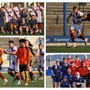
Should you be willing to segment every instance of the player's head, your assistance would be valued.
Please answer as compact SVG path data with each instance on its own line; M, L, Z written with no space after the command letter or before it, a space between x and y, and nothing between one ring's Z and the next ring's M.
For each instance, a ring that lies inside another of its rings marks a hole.
M42 49L42 44L41 43L38 45L39 49Z
M10 4L10 8L13 8L13 4L11 2Z
M83 62L81 62L81 66L85 67L85 63Z
M59 65L59 60L57 58L56 63L56 65L60 66Z
M40 2L39 3L38 1L37 6L40 6Z
M75 59L77 61L81 60L80 59L79 56L76 56Z
M63 58L63 62L66 62L66 58Z
M14 46L14 42L15 41L11 40L7 43L9 43L9 47L13 47Z
M18 8L22 7L21 6L20 2L18 5Z
M4 9L3 5L0 10L3 11Z
M67 70L68 74L71 74L71 69L69 69Z
M87 55L84 55L84 60L87 60L88 59Z
M68 79L69 78L65 75L63 78L63 80L65 83Z
M34 6L34 3L31 3L30 5L30 9L31 7L33 10Z
M26 13L26 10L24 9L23 8L22 13Z
M26 46L27 47L33 47L33 46L29 40L27 38L26 40L26 44L25 42Z
M16 18L14 14L12 17L13 20Z
M7 4L5 2L4 7L5 8L7 8Z
M74 65L74 62L71 61L70 64L73 68Z
M68 55L68 59L71 59L71 55L69 53Z
M74 6L73 9L74 13L76 13L77 15L78 11L78 7Z
M21 18L22 22L25 22L25 18Z
M26 39L20 39L19 42L21 47L25 47L26 45Z
M32 12L31 17L31 19L34 20L35 18L34 19L34 14Z
M79 78L80 77L80 73L78 72L76 72L76 77Z

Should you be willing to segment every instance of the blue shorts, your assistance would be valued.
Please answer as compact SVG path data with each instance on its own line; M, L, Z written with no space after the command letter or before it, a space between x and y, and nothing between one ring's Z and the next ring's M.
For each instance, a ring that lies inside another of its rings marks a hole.
M0 27L4 27L4 22L0 22Z
M57 77L53 76L52 79L53 82L60 82L60 77Z
M24 33L26 33L26 28L22 28Z

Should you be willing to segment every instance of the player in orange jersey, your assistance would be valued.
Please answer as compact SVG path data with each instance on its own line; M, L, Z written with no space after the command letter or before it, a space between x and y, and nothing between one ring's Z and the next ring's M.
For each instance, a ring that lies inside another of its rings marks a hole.
M2 75L1 71L3 69L1 67L3 63L3 61L2 57L4 53L2 49L0 47L0 76L4 82L3 86L4 85L9 81Z

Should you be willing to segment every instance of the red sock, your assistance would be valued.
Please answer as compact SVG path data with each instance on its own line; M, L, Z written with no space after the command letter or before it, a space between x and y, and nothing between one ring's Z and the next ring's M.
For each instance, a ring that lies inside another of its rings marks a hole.
M72 40L72 42L76 42L75 41L74 33L70 32L70 36Z
M5 78L0 72L0 76L4 81Z
M20 76L18 74L16 77L17 80L20 80Z
M86 39L81 35L79 36L77 37L84 40Z

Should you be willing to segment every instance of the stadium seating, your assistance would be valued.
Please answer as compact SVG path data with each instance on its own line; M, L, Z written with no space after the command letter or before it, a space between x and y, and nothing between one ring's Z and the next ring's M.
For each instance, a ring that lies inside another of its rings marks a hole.
M47 36L52 36L52 35L56 36L59 35L63 35L63 3L46 3L46 29L47 31L46 32ZM81 11L85 13L85 14L89 13L90 9L90 3L86 3L85 7L84 5L84 10L82 5L81 7L79 4L80 3L67 3L67 17L69 15L73 7L73 6L77 6L80 10ZM89 26L90 23L87 21L83 23L83 34L86 35L90 35L90 29L89 31L90 25ZM69 35L70 25L67 25L67 35ZM72 17L70 20L70 24L71 22Z

